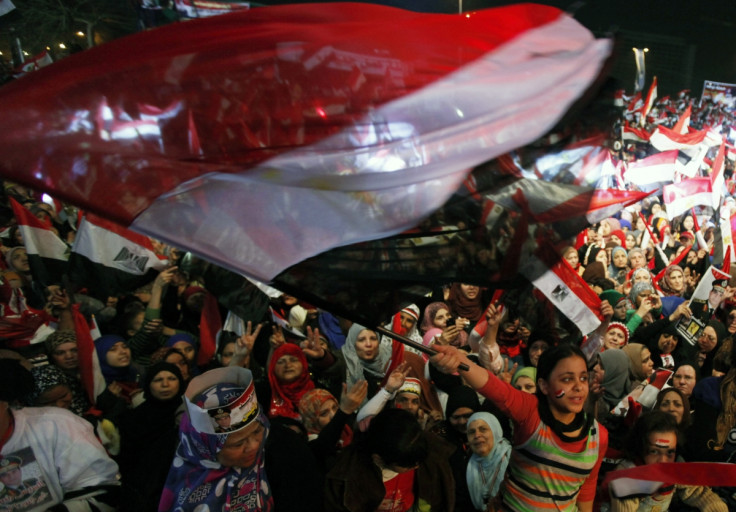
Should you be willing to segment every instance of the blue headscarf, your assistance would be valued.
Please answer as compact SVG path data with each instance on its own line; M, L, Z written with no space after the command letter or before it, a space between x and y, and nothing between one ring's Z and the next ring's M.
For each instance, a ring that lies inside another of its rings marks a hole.
M100 370L108 384L112 382L136 382L138 374L134 367L130 364L124 367L114 367L108 364L106 356L108 351L118 342L126 342L123 337L116 335L104 335L95 340L95 346L100 366Z
M326 337L333 349L340 350L345 343L346 337L341 328L340 327L338 318L331 314L325 311L321 311L318 318L320 333Z
M497 495L501 484L504 479L512 448L510 442L504 438L502 428L495 416L486 412L476 412L469 419L467 424L469 428L471 423L477 420L485 422L489 427L493 435L493 447L489 454L484 457L476 454L471 456L467 466L466 478L471 499L475 508L484 511L488 501Z

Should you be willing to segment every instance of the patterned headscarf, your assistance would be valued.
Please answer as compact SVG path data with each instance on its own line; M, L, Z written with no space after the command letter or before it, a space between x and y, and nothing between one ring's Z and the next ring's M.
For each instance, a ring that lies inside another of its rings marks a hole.
M271 402L269 408L269 417L281 416L299 419L298 408L300 400L304 394L314 388L314 384L310 377L306 358L303 352L296 344L286 343L277 348L273 353L269 364L268 377L272 392ZM275 366L279 359L287 355L297 357L302 365L302 372L298 379L289 383L282 382L275 376Z
M202 411L220 407L226 408L233 403L233 396L244 396L250 392L255 399L251 371L241 368L220 368L206 373L192 380L186 392L188 413L183 416L180 425L180 442L166 481L158 511L183 510L253 510L272 512L274 507L272 493L265 470L265 445L270 429L270 423L260 410L255 400L247 402L254 404L256 416L239 426L238 430L259 421L265 430L257 458L253 466L246 468L224 467L217 459L217 454L223 449L229 433L216 433L207 420L208 413ZM219 383L208 387L201 393L195 392L214 380ZM254 504L251 508L236 504L247 500Z
M303 423L307 430L310 440L317 437L322 429L319 424L319 415L320 409L326 402L333 401L337 403L337 399L328 391L323 389L316 388L304 394L299 403L299 411L301 415ZM347 423L344 427L339 443L343 447L349 445L352 440L353 434L352 430Z

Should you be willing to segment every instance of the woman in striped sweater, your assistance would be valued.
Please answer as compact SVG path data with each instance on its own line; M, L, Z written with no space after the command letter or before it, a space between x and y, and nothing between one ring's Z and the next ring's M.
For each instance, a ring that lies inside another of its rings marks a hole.
M469 370L462 372L464 379L481 394L491 401L514 422L513 450L502 492L502 510L518 511L554 510L592 512L598 473L608 442L607 430L582 410L588 394L588 371L585 357L578 347L566 344L545 351L539 359L537 371L537 394L533 395L519 391L468 359L464 353L451 346L434 346L438 353L430 359L442 372L456 372L460 363L468 364Z

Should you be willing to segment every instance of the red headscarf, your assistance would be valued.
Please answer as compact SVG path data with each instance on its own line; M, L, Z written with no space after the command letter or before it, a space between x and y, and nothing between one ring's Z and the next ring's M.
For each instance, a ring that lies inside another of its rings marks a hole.
M298 406L303 395L315 387L310 377L306 358L303 352L297 345L290 343L285 343L276 349L272 355L269 365L268 376L272 392L272 396L269 411L269 417L280 416L299 419ZM297 357L302 364L302 372L298 379L290 383L286 383L279 381L274 372L275 366L278 360L285 355L289 355Z
M449 296L445 303L450 306L452 314L468 319L474 322L478 321L482 317L485 310L482 303L482 295L480 291L475 299L469 299L463 294L460 283L453 283L450 289Z

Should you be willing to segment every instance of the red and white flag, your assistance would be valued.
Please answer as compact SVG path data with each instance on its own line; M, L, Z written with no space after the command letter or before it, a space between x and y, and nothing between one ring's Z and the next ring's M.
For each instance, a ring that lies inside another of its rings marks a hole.
M704 238L704 236L700 228L695 211L693 209L692 214L694 224L693 229L699 249L705 250L709 250L708 245Z
M583 334L591 333L599 326L603 319L600 313L601 301L598 296L574 269L549 246L543 246L530 257L520 270L555 306L577 326Z
M647 96L641 109L641 118L640 123L642 126L645 124L647 116L651 110L657 97L657 77L655 76L650 86Z
M22 64L14 70L13 75L17 78L31 72L54 63L54 62L49 53L44 50L43 52L28 59ZM2 5L0 3L0 9L2 9Z
M261 7L140 32L82 52L2 88L0 108L4 115L0 175L48 193L222 266L266 282L296 264L333 248L395 235L412 228L446 202L472 168L545 135L598 76L612 48L609 40L599 40L569 15L553 7L525 4L475 11L469 16L421 13L366 3L337 3L324 10L305 5ZM139 116L137 105L169 106L173 82L182 107L164 128ZM203 155L191 158L188 113L192 113ZM70 127L66 121L76 112L87 113L95 126ZM94 115L102 105L104 117ZM363 78L353 80L357 68ZM44 173L30 172L39 165Z
M725 139L721 144L714 162L713 164L711 176L712 184L712 207L716 210L720 205L723 195L723 189L725 182L724 178L725 160Z
M688 132L688 128L690 124L690 119L692 112L692 103L689 103L687 108L678 119L677 123L673 126L672 131L679 134L685 134Z
M99 331L93 318L90 323L79 310L79 305L75 303L72 307L72 312L74 323L74 328L77 341L80 374L85 391L87 394L91 404L95 404L98 396L104 391L107 385L100 368L99 361L94 343L94 339L99 336Z
M153 244L149 238L125 228L115 223L87 213L81 222L71 252L69 273L72 281L90 289L96 297L106 297L129 292L154 280L158 273L168 267L168 259L155 251Z
M67 268L70 250L68 245L52 230L50 225L40 220L26 208L11 197L10 202L21 233L28 257L31 273L38 282L45 286L55 283L60 283Z
M660 183L670 183L674 180L675 162L677 158L677 151L667 151L650 156L630 163L624 174L624 178L628 181L640 187Z
M624 141L643 142L648 142L651 136L651 134L647 131L645 129L634 126L629 125L627 120L622 127L622 138Z
M672 220L698 205L707 206L711 206L713 201L712 180L707 177L699 177L684 180L677 183L668 184L663 187L663 200L666 206L666 211L669 219Z
M694 131L683 134L678 133L673 130L659 125L650 138L650 144L660 151L679 150L692 148L705 141L707 133L706 130Z

